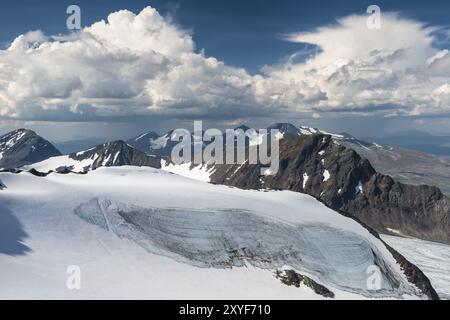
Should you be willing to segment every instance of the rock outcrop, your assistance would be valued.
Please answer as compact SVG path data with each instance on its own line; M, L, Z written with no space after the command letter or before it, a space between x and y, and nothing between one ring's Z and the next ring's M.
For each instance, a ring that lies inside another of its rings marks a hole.
M324 286L316 282L310 278L304 275L298 273L293 270L286 270L281 270L283 271L277 270L275 276L284 284L290 286L294 286L298 288L303 284L308 287L312 289L315 293L323 296L327 298L333 298L335 297L334 293Z

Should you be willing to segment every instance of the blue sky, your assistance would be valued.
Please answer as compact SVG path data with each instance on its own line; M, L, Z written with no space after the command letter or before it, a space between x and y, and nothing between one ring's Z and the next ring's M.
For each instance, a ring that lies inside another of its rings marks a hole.
M257 72L263 65L275 63L297 50L304 49L304 45L280 41L280 36L287 33L310 29L330 23L341 17L352 14L363 14L369 5L377 4L385 11L396 11L405 16L432 24L445 26L450 24L448 17L450 6L449 1L400 1L344 0L336 1L238 0L217 1L205 0L179 0L171 1L151 0L81 0L75 1L55 0L2 0L0 14L0 42L10 42L19 34L25 33L30 30L40 29L49 34L65 33L66 9L69 4L78 4L82 10L82 25L87 26L106 17L109 13L122 9L128 9L134 12L138 12L147 5L151 5L164 15L171 15L181 27L191 29L198 49L205 49L206 54L219 58L231 65L243 67L252 72Z
M162 131L169 127L187 125L194 119L202 119L214 126L223 127L243 122L255 126L264 126L276 121L289 121L299 125L317 126L330 131L346 131L359 136L376 136L412 128L438 134L450 134L450 81L445 74L450 65L446 60L450 37L448 15L450 8L448 1L294 1L240 0L214 1L208 0L146 1L139 0L119 1L114 0L66 1L3 0L0 5L0 45L5 51L19 35L26 35L33 30L42 30L40 34L33 34L32 39L39 38L39 45L55 43L51 35L66 34L66 7L71 4L79 4L82 14L82 27L88 27L123 8L138 14L149 5L162 15L165 27L177 29L175 39L166 39L171 51L167 53L163 43L144 50L154 50L169 62L148 62L148 51L133 68L123 61L100 59L106 52L98 52L92 67L105 66L100 72L86 68L74 77L64 76L78 71L87 57L75 58L60 48L44 54L34 47L31 53L24 50L0 55L0 63L27 76L20 78L14 74L0 73L0 133L18 126L28 126L60 140L93 136L131 136L147 129ZM361 34L360 29L367 16L366 9L371 3L381 7L386 38L394 33L393 44L375 34L380 47L374 46L365 53L363 44L352 52L346 52L344 47L364 42L374 34ZM128 73L127 69L140 68L157 74L174 72L181 62L183 71L176 80L148 77L138 73L121 77L104 70ZM375 79L359 76L360 71L368 68L384 74ZM319 47L324 46L340 38L335 56L331 45L321 54ZM116 46L115 37L102 34L101 44L109 41ZM335 70L324 78L328 63L337 65ZM434 58L433 70L422 71L422 66L427 64ZM141 48L130 48L130 55L141 55ZM83 35L91 31L81 34L74 42L85 46ZM315 55L319 58L308 65L302 63ZM128 46L126 33L117 35L125 38L120 45ZM185 52L193 55L187 60L179 60ZM12 84L2 93L2 82ZM224 65L211 66L210 58ZM145 89L134 83L149 82ZM371 51L380 55L374 61ZM387 54L398 60L393 64ZM180 84L185 84L191 91L187 92ZM30 45L30 37L26 36L26 45ZM408 52L417 42L418 48ZM143 45L150 41L143 36ZM398 52L406 57L394 57ZM96 89L90 90L93 82Z

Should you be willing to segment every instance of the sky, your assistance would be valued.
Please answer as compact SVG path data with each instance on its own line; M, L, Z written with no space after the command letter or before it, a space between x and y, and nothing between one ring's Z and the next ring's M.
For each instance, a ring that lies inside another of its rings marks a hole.
M0 134L18 127L29 127L54 140L79 139L92 136L111 137L130 137L146 130L161 131L176 127L190 127L193 120L204 120L206 126L225 128L245 123L256 128L280 121L317 127L336 132L348 132L358 136L379 136L398 131L416 129L439 135L450 134L450 26L448 22L449 3L445 1L252 1L221 1L189 0L167 1L114 0L60 1L3 0L0 5ZM77 4L81 10L81 31L67 31L67 6ZM381 29L367 28L367 6L377 4L381 10Z

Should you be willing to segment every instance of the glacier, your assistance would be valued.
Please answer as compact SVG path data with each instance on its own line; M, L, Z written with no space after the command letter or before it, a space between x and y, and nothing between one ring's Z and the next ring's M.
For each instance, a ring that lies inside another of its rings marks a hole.
M381 235L382 239L402 254L410 261L418 266L427 276L441 299L450 300L450 246L447 245L414 238L393 236L385 235Z
M17 221L16 225L22 236L15 241L28 248L15 255L0 252L0 298L50 298L87 299L120 298L157 299L161 298L182 299L315 299L322 298L306 287L295 288L284 285L274 276L277 270L289 268L309 277L334 292L337 299L400 298L427 298L409 282L395 259L383 243L358 223L333 211L308 195L287 191L267 191L245 190L210 184L156 169L124 166L120 167L100 168L85 175L53 173L45 177L38 177L26 172L18 173L0 173L0 178L9 188L0 191L0 215L11 214ZM66 267L78 264L83 272L83 290L71 291L66 288ZM373 264L379 267L383 276L382 287L377 291L367 289L367 268Z

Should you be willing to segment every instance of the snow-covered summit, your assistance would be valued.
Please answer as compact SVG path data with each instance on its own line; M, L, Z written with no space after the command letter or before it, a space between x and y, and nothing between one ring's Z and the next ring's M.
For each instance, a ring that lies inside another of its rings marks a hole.
M79 172L84 173L91 170L94 170L100 167L122 166L127 165L140 167L145 166L160 168L161 164L161 158L154 156L150 156L134 148L123 141L119 140L110 142L92 148L67 155L50 158L38 163L26 166L22 169L33 169L45 173L50 171L63 172Z
M50 142L44 139L31 130L25 129L18 129L0 136L0 168L16 168L25 165L41 161L53 156L57 156L61 154Z

